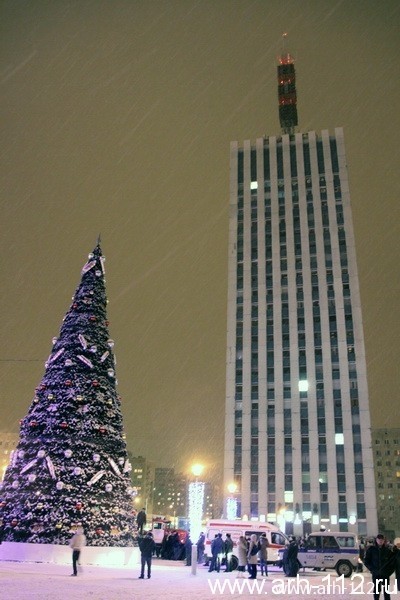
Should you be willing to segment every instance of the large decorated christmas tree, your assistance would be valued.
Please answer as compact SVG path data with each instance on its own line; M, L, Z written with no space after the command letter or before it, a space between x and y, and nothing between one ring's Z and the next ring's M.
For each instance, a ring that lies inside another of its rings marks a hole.
M77 525L83 525L89 546L128 546L132 544L132 494L129 463L124 437L120 398L116 390L114 343L109 336L107 320L104 259L99 242L82 270L82 277L61 327L59 338L53 338L53 348L45 366L45 373L35 392L30 408L20 427L20 440L7 469L0 493L0 517L3 521L3 540L19 542L66 544Z

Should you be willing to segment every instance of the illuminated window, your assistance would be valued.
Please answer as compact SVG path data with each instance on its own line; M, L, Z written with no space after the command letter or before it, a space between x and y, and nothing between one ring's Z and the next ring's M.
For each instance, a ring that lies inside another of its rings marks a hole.
M307 392L309 388L308 381L306 380L300 380L298 386L299 392Z

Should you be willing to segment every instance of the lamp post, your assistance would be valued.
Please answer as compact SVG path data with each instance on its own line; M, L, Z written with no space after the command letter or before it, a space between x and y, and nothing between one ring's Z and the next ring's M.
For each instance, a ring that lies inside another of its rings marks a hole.
M227 519L231 520L235 520L237 517L237 499L235 496L237 489L237 483L233 482L228 484L227 488L229 495L227 498L226 513Z
M200 476L204 470L204 466L200 464L195 464L191 466L191 471L195 478L196 479L189 484L189 519L191 538L193 543L196 543L200 533L203 513L204 489L205 485L203 481L199 481Z

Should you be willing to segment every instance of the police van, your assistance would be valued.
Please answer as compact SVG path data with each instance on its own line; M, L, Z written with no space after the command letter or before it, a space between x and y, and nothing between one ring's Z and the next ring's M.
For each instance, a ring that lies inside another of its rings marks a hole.
M216 519L208 521L204 531L205 535L205 559L207 563L211 558L211 543L217 534L221 532L224 541L227 533L231 534L231 538L234 546L231 560L232 568L236 569L238 565L237 545L240 535L249 538L252 534L256 534L258 539L264 532L269 543L268 550L268 564L274 564L279 561L279 550L284 549L288 539L286 535L280 531L278 527L269 523L258 521L250 521Z
M303 545L298 549L298 560L301 566L305 568L312 568L316 570L334 569L339 576L350 577L360 564L359 553L359 543L356 533L325 531L310 534ZM279 556L283 557L283 551L281 551Z

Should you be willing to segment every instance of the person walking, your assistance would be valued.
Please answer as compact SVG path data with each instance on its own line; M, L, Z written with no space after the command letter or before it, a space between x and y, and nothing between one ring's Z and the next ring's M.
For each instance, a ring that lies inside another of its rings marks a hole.
M262 575L268 576L268 549L269 543L265 532L260 535L259 541L260 549L258 553L258 557L260 562L260 570Z
M248 568L250 575L249 579L257 579L257 555L259 550L259 546L256 534L252 534L250 538L250 542L247 557L248 564Z
M142 508L137 515L136 518L137 525L139 533L141 536L143 533L143 529L146 524L147 520L147 516L146 513L145 508Z
M155 550L155 544L152 533L148 532L146 535L139 540L139 547L141 554L141 573L138 579L144 579L145 566L147 565L147 578L150 579L151 577L151 569L152 557Z
M237 572L238 570L237 578L244 578L245 569L247 565L247 561L248 545L245 536L240 536L237 544L238 558L238 565Z
M77 576L77 565L79 561L81 553L82 548L86 545L86 538L84 534L84 531L82 527L78 527L75 533L72 537L70 541L69 545L72 549L72 558L73 572L70 576Z
M385 538L383 534L378 534L375 540L375 544L368 547L365 554L364 563L371 573L372 575L374 600L379 600L381 591L383 591L384 600L390 600L389 588L390 584L390 575L394 570L392 550L387 546Z

